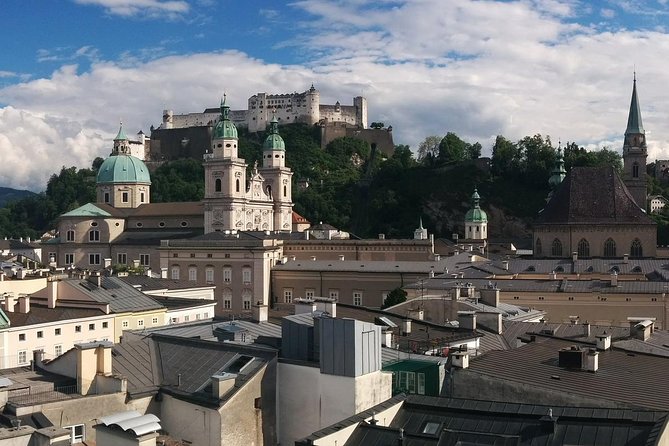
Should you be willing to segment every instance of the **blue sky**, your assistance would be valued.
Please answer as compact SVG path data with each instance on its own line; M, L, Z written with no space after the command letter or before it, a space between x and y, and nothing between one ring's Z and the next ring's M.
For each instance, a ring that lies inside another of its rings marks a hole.
M427 136L453 132L470 141L480 141L487 152L498 133L514 140L537 133L595 148L621 148L631 89L632 72L636 66L644 126L648 132L650 158L669 158L669 0L531 0L511 1L477 0L298 0L294 1L162 0L4 0L0 28L3 50L0 56L0 185L41 191L50 175L62 165L88 166L96 156L107 156L120 118L129 134L160 124L163 107L179 113L197 112L216 104L225 90L233 108L244 108L248 97L256 92L279 93L305 90L314 82L324 102L348 104L361 93L368 98L371 120L393 125L395 141L416 147Z

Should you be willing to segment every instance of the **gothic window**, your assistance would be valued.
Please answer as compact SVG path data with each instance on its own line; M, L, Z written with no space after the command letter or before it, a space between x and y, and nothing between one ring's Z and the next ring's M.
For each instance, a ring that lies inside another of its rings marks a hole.
M633 241L631 245L630 252L631 257L642 257L643 255L643 250L641 242L638 238Z
M556 238L556 239L553 240L551 248L551 255L559 257L562 256L562 244L560 240Z
M604 248L604 257L615 257L616 255L616 244L614 240L610 238L605 241Z
M542 254L542 247L541 240L539 239L536 240L535 249L535 253L537 256L541 256Z
M581 239L578 244L578 248L577 252L579 257L589 257L590 255L589 243L586 239Z
M222 188L222 182L220 178L217 178L215 181L215 191L217 192L221 192Z
M238 179L236 179L236 192L240 192L240 180Z
M632 167L632 177L634 178L638 178L639 176L639 166L638 162L634 162L633 166Z

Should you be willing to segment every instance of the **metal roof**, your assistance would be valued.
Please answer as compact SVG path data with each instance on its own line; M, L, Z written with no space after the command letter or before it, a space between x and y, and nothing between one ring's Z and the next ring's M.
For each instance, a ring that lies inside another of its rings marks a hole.
M141 292L117 277L101 277L101 287L89 280L69 280L64 282L76 288L98 302L109 303L111 312L118 313L157 310L164 307L150 297Z

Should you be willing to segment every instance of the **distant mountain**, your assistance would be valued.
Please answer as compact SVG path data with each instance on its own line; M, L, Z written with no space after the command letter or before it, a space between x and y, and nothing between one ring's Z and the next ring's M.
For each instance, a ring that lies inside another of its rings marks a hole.
M14 201L32 195L36 195L32 192L27 190L19 190L11 188L5 187L0 187L0 207L4 207L8 202Z

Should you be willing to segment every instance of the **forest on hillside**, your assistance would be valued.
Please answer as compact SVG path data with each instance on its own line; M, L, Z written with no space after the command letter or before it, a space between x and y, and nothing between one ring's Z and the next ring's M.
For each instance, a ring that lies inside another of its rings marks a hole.
M421 217L425 226L438 237L450 237L453 232L462 232L464 214L470 206L469 198L476 187L482 198L481 205L490 215L490 236L497 238L519 238L527 235L528 226L543 206L549 190L548 179L556 161L558 151L549 137L533 134L515 142L499 135L491 148L492 158L481 158L483 147L477 142L464 141L454 133L427 137L414 152L408 146L398 145L390 158L373 151L366 142L350 138L338 138L321 150L319 129L301 124L293 124L280 127L287 149L286 164L294 171L293 208L313 223L325 222L361 237L374 237L382 233L389 237L410 238ZM98 157L90 168L64 167L50 178L43 193L15 200L0 209L0 236L14 237L25 236L37 237L55 227L58 215L95 200L95 177L102 160ZM203 199L204 181L201 160L184 159L158 165L152 173L151 202L190 201ZM613 165L621 169L621 156L614 150L588 151L571 142L562 148L566 169L574 166ZM251 166L261 158L264 133L249 133L240 128L239 154Z

